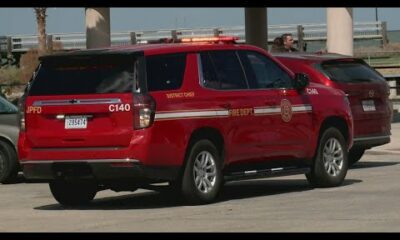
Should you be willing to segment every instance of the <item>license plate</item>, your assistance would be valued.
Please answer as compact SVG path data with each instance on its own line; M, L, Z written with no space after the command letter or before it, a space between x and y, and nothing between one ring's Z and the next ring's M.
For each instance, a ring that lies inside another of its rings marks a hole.
M372 111L376 111L376 106L375 108L374 100L366 100L362 101L362 106L364 111L367 112Z
M66 116L65 119L65 129L86 129L87 127L87 117L85 116Z

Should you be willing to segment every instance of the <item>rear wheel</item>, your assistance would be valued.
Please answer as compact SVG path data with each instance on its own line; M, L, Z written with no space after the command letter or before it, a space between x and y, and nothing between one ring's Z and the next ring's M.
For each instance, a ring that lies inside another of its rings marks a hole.
M331 187L340 185L343 181L347 173L348 167L348 156L347 154L345 140L343 136L340 131L335 128L327 128L322 134L319 144L316 156L315 156L312 168L310 173L306 174L307 179L313 186L320 187Z
M17 155L14 149L8 144L2 141L0 141L0 182L3 183L13 183L16 181L18 173L19 166L18 165L18 160Z
M349 166L351 166L353 165L360 160L365 152L365 149L361 148L351 148L349 152Z
M93 200L97 192L98 188L97 184L93 181L74 181L56 180L49 183L50 190L55 199L61 204L67 206L74 206L85 205L89 203L89 202Z
M217 149L211 141L207 140L201 140L193 145L188 155L187 160L182 179L182 192L187 201L194 204L210 203L215 199L220 189L222 184L221 161Z

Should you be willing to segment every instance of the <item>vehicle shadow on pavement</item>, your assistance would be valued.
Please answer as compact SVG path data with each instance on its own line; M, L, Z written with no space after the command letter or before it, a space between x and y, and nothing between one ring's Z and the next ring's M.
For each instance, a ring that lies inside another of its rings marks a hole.
M350 167L350 169L358 169L369 168L380 167L396 165L400 163L400 162L390 161L370 161L366 162L360 161L362 162L357 162L357 163Z
M36 210L111 210L136 209L148 209L167 208L187 206L180 196L166 192L154 192L150 191L148 192L134 193L121 196L100 198L96 199L87 206L73 207L65 207L59 204L54 204L41 206L33 208ZM295 179L291 180L274 180L266 179L264 180L252 180L228 183L224 187L215 203L217 204L221 202L237 199L242 199L288 193L307 191L314 189L313 187L308 184L307 180L299 180ZM340 187L362 182L361 180L355 179L346 179Z
M266 180L257 181L253 180L249 181L232 183L225 186L219 200L222 201L228 201L234 199L241 199L255 197L271 195L284 194L294 192L299 192L313 190L314 188L309 184L307 180L270 180L268 179ZM345 179L340 187L362 182L361 180L355 179Z
M172 194L166 193L156 192L151 191L147 192L135 193L130 193L121 196L100 198L95 198L90 204L86 206L72 207L66 207L59 204L54 204L37 207L33 209L40 210L112 210L135 209L148 209L165 208L182 206L183 202L179 200L180 197Z

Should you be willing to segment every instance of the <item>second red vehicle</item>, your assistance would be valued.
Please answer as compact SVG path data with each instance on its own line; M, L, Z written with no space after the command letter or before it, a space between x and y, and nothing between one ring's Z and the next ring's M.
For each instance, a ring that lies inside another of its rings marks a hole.
M379 146L390 142L392 113L393 114L392 106L389 100L390 89L384 77L361 59L335 54L314 54L304 53L294 54L276 54L275 56L286 66L295 72L302 72L309 75L310 81L343 90L348 96L354 121L354 145L349 152L349 164L351 165L360 160L366 150L376 146Z

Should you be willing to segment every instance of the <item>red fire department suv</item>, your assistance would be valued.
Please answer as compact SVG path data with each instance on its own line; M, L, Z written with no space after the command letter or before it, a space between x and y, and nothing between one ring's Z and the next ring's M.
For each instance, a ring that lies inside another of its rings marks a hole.
M301 53L299 54L285 54L275 55L278 59L293 71L305 73L309 76L311 81L342 90L348 95L354 120L354 145L349 152L349 164L351 165L360 160L366 149L376 146L382 145L390 142L391 128L391 123L393 111L389 99L389 87L383 76L372 68L361 59L354 58L336 54L313 54Z
M141 188L154 188L154 183L169 182L172 189L178 190L191 203L208 203L215 199L225 181L303 173L314 186L328 187L340 185L348 172L347 151L352 145L353 127L348 99L342 91L313 83L309 84L306 75L293 73L260 48L248 45L236 45L233 38L221 37L206 39L181 39L181 43L137 45L74 52L42 57L40 65L28 88L21 118L21 131L19 139L19 154L26 179L49 182L51 192L58 202L65 205L85 204L91 201L99 190L110 189L117 191Z

